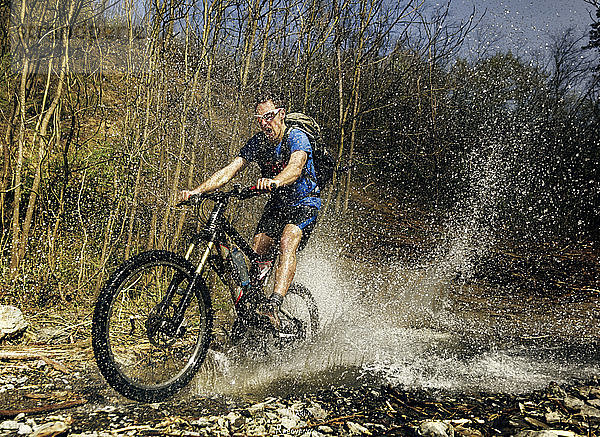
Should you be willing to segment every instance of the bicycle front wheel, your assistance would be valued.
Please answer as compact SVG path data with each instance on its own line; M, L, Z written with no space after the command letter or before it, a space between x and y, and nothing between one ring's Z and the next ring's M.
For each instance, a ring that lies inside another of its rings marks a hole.
M186 259L172 252L155 250L142 253L127 261L113 274L100 294L95 309L92 328L92 342L96 361L99 369L109 384L118 392L128 398L145 402L162 401L188 384L203 362L211 340L212 313L209 293L201 280L193 290L190 302L183 310L183 317L178 325L174 326L179 310L179 304L194 276L194 268Z

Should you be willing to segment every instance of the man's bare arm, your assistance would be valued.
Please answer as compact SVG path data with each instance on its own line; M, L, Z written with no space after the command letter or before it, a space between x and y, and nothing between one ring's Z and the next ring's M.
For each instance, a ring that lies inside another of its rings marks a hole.
M272 179L264 178L258 180L257 188L270 190L273 183L276 187L289 185L295 182L301 175L308 156L306 152L298 150L292 153L288 163L282 171Z
M213 191L219 188L228 182L240 171L246 166L246 160L238 156L229 164L216 172L196 188L190 191L185 190L180 192L179 198L182 200L187 200L191 195Z

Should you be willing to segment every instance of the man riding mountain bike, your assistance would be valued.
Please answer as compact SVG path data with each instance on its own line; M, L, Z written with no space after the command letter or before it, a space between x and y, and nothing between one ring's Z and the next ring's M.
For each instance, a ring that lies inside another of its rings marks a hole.
M286 126L284 105L280 99L271 93L260 95L256 100L254 108L256 120L261 130L248 140L231 163L216 172L196 188L190 191L184 190L179 193L179 200L186 200L192 195L216 190L228 182L251 162L255 162L260 166L261 175L256 184L258 189L273 191L259 221L253 241L253 248L259 255L268 255L274 248L275 244L279 240L279 261L275 270L274 291L266 305L258 311L268 317L275 328L280 330L279 309L295 275L297 251L304 247L315 225L318 213L321 207L320 190L317 181L313 157L313 150L307 135L300 129Z

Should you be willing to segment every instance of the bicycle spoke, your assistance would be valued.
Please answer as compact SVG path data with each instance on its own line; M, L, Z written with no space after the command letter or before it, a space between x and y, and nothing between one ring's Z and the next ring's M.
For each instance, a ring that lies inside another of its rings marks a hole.
M165 265L154 265L139 271L125 282L115 297L108 327L109 335L109 347L114 360L123 376L134 381L139 385L151 387L165 383L186 370L195 354L203 329L202 322L206 317L202 312L195 297L186 310L183 324L175 336L168 332L167 328L175 315L177 305L183 293L174 292L170 302L164 301L166 291L170 285L184 290L189 283L189 279Z

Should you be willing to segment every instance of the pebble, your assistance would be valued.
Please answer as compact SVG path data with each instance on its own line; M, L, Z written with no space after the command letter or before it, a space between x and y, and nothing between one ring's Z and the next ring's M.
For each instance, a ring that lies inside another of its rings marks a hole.
M18 435L28 435L32 433L33 431L32 427L28 424L20 423L17 432Z
M244 426L246 422L246 419L239 414L234 412L230 412L226 417L233 428L240 428Z
M201 427L205 427L210 426L211 423L209 419L204 417L202 417L191 422L191 425Z
M247 410L250 415L254 415L258 413L259 412L266 410L265 409L266 404L264 403L257 403L247 408Z
M563 422L565 419L563 415L558 412L554 411L550 411L545 414L545 421L550 424Z
M579 410L578 414L577 415L585 417L600 418L600 410L589 405L583 405Z
M286 429L289 430L296 428L298 424L298 420L299 419L288 416L285 416L281 417L280 422L281 426Z
M516 395L497 394L468 396L458 399L442 394L433 403L427 391L418 392L406 397L403 388L359 389L328 391L323 395L308 395L299 400L272 398L250 405L241 406L236 402L218 403L219 408L213 410L210 406L195 410L188 408L180 410L169 402L149 404L132 404L119 401L110 406L103 401L99 404L89 404L73 414L79 434L68 434L74 437L115 437L109 430L124 428L133 423L147 426L148 434L139 428L123 431L119 435L144 435L185 434L191 437L210 436L228 436L275 435L315 437L383 435L392 431L400 435L414 434L425 437L481 437L485 435L512 435L516 437L574 437L586 434L585 429L595 429L600 423L600 387L563 387L551 385L547 388L530 394ZM0 421L0 436L12 436L47 437L68 432L71 424L69 415L54 413L43 418L36 416L36 420L47 423L39 425L32 419L21 413L12 420ZM16 387L29 379L20 375L2 375L3 384ZM143 422L131 421L145 410ZM489 420L492 416L500 418L494 423ZM65 389L58 379L57 389ZM50 390L46 383L43 390ZM210 411L212 415L202 416Z
M0 425L0 430L3 430L14 431L19 429L19 423L15 420L9 420L2 422Z
M311 430L309 431L304 433L299 436L301 437L325 437L324 435L316 430Z
M566 396L563 401L566 407L571 409L578 410L585 406L585 402L583 400L570 396Z
M351 421L347 421L346 424L351 435L372 435L372 433L365 427L357 423Z
M454 437L454 428L449 424L439 421L425 421L418 427L417 431L418 435L425 437Z
M51 422L44 424L37 428L37 430L30 436L35 437L51 437L59 435L66 432L70 428L65 422L57 421L55 422Z
M307 408L307 411L311 414L314 419L321 420L325 419L327 416L327 411L326 411L317 403L312 403L310 407Z

